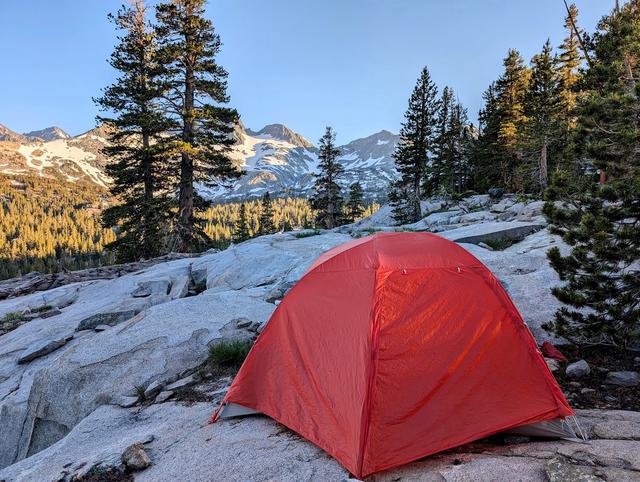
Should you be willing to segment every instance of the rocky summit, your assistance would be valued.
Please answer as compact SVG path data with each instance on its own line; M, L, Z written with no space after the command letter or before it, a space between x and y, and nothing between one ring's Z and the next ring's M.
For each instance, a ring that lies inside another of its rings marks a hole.
M330 231L298 231L259 237L221 251L137 266L135 271L121 269L101 277L99 272L59 280L54 284L11 281L15 291L1 285L0 317L6 324L0 342L0 481L58 480L154 480L305 481L349 479L350 475L329 455L276 422L262 415L209 423L210 417L230 384L232 373L205 378L197 369L207 357L208 346L222 339L251 339L260 331L284 295L321 253L344 242L382 230L434 231L469 250L492 270L506 288L538 342L560 342L542 328L559 306L549 289L560 281L546 260L546 251L553 246L567 249L557 237L550 235L541 214L542 202L527 202L508 196L497 202L486 196L474 196L455 203L437 199L424 203L425 218L414 225L394 227L387 205L368 219ZM640 481L640 413L627 410L578 410L578 420L589 441L536 441L521 437L482 440L370 477L374 481L460 481L481 480L504 481ZM614 380L636 380L637 374L611 375Z

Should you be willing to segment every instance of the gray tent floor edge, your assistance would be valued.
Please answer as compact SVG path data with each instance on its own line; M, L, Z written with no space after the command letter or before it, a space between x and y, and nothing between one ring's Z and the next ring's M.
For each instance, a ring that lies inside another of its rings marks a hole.
M571 425L571 420L579 432L582 432L575 417L568 418L560 418L516 427L502 432L506 434L519 435L533 437L541 437L559 439L582 440L586 440L582 433L578 435ZM230 418L249 415L254 415L262 413L255 410L235 403L229 402L224 405L219 415L220 418Z

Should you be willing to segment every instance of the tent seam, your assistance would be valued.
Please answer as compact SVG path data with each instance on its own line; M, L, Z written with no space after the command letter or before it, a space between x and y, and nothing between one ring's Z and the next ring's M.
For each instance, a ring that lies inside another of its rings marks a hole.
M370 316L371 332L371 341L368 372L367 389L363 406L363 411L360 429L360 437L358 455L356 463L358 471L357 477L360 477L363 472L365 453L368 443L370 425L373 390L377 373L379 332L380 326L378 318L378 311L377 306L380 261L378 257L376 262L372 298L372 310ZM375 237L372 237L372 243L376 241Z
M534 360L534 362L544 374L543 378L556 406L556 409L560 411L567 408L575 415L574 410L567 404L563 404L559 398L556 387L549 378L550 375L553 379L553 375L544 361L544 358L540 361L539 349L529 328L513 301L495 275L489 269L487 268L482 272L480 277L492 291L507 310L511 322L517 321L520 323L515 323L519 336L523 339L523 342L531 348L529 354Z

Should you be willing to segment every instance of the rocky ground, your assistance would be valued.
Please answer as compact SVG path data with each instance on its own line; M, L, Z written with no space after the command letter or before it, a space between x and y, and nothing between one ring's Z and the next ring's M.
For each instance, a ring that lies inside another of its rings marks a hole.
M8 328L0 338L0 468L0 481L46 480L345 480L350 476L327 454L267 417L255 416L209 424L209 418L231 380L229 376L206 377L198 370L211 343L221 339L250 338L260 331L282 297L320 253L345 241L380 230L431 230L463 245L489 267L504 284L538 341L560 342L541 328L559 306L548 289L559 281L544 255L550 246L562 244L546 230L540 202L519 202L513 197L494 202L485 196L475 196L457 204L425 203L426 218L415 225L393 228L387 208L356 224L328 232L292 232L257 238L217 253L159 263L136 272L66 284L58 282L55 288L0 300L0 318ZM567 349L568 363L550 362L566 391L579 394L575 405L589 408L589 399L581 391L597 383L597 391L616 399L593 406L628 410L579 410L580 423L593 439L586 443L493 437L371 477L375 481L392 480L526 480L640 480L640 414L633 395L639 390L633 365L621 370L588 359L590 374L574 375L575 354ZM595 383L590 372L599 374Z

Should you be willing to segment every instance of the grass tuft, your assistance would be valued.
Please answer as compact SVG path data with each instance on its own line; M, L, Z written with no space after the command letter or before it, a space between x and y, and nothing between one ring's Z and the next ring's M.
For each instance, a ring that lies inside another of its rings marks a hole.
M18 312L8 312L10 313L6 313L2 321L7 322L22 321L24 317L22 313Z
M230 341L220 341L214 344L209 347L208 362L212 365L222 367L234 367L239 368L242 364L251 349L252 343L247 340L232 340Z

